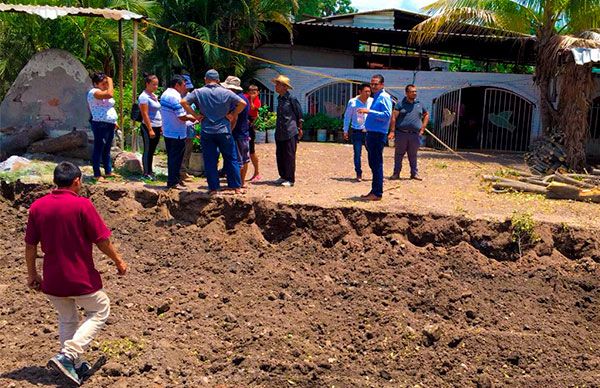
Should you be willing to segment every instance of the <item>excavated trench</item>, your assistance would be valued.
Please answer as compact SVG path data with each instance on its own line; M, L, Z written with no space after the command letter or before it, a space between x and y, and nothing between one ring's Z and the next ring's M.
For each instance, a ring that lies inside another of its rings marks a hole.
M536 224L536 241L518 247L509 221L497 222L436 215L376 212L353 208L326 208L224 197L212 198L197 192L170 193L123 186L89 186L84 194L96 204L133 269L126 278L117 278L107 261L98 262L114 304L112 320L101 337L114 341L126 339L136 346L120 355L97 343L91 354L109 358L89 380L98 386L109 386L119 381L126 386L223 384L227 386L459 386L595 386L599 380L600 232L550 224ZM23 262L14 259L19 256L28 205L49 190L46 186L2 183L2 248L0 282L18 291L3 295L14 308L0 312L0 316L15 333L1 338L0 382L51 383L55 377L42 370L26 370L22 360L31 358L32 349L18 347L32 329L36 334L31 342L42 365L54 346L53 330L33 328L54 325L51 306L27 302L33 296L22 285Z

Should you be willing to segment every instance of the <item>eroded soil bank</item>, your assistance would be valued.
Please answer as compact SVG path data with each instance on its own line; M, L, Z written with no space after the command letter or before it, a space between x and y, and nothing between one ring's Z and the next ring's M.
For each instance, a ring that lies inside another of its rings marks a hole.
M596 386L600 380L600 324L598 302L600 295L600 236L597 230L576 230L565 225L537 224L538 241L519 252L509 224L444 216L375 212L353 208L326 208L221 197L211 199L197 192L164 193L140 188L90 186L87 192L113 231L113 237L131 265L131 273L118 279L113 266L97 252L98 265L113 303L110 321L87 356L93 362L104 356L107 360L87 382L91 386L266 386L422 386L431 387L462 386ZM42 367L57 349L55 313L44 297L26 290L22 240L29 204L49 188L35 185L3 184L0 205L0 294L4 302L0 312L0 386L58 385L60 380Z

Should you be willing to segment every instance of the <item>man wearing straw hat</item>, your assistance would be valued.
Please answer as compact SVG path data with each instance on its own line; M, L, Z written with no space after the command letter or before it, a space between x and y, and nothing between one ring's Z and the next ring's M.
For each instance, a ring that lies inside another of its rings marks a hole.
M280 177L276 182L284 187L292 187L295 182L296 154L298 140L302 137L302 112L300 104L297 98L291 96L289 92L293 88L288 77L280 75L272 80L275 85L275 91L279 94L278 99L277 117L275 134L276 146L276 158L278 170Z

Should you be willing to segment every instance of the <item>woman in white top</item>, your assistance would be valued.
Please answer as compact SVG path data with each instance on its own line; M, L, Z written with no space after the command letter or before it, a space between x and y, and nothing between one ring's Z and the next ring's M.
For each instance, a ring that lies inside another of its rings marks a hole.
M94 138L92 161L94 176L97 179L102 179L100 168L101 161L104 168L106 176L112 176L112 170L110 153L118 118L117 113L114 107L115 103L113 96L114 91L113 84L113 80L104 73L98 72L92 75L93 88L88 93L87 100L91 115L90 123Z
M161 106L158 98L154 92L158 89L159 81L156 75L144 73L145 89L138 97L138 102L142 118L141 131L143 142L143 150L142 161L144 176L153 180L153 172L152 168L153 156L160 139L162 132L162 119L160 111Z

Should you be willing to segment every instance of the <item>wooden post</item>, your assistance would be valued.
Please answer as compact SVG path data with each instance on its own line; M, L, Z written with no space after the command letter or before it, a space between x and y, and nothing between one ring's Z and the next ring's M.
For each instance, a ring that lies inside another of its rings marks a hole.
M118 68L119 76L119 87L120 91L119 108L119 125L124 137L124 121L123 98L124 90L123 73L124 69L123 62L123 53L122 20L118 20L118 32L119 48L118 52L119 70ZM124 148L124 144L117 144L120 148ZM121 138L119 143L124 143L123 138Z
M134 19L133 24L133 41L132 64L132 104L136 102L137 96L137 88L138 66L138 21ZM137 152L137 142L135 126L136 126L136 122L133 120L131 120L131 147L133 152Z

